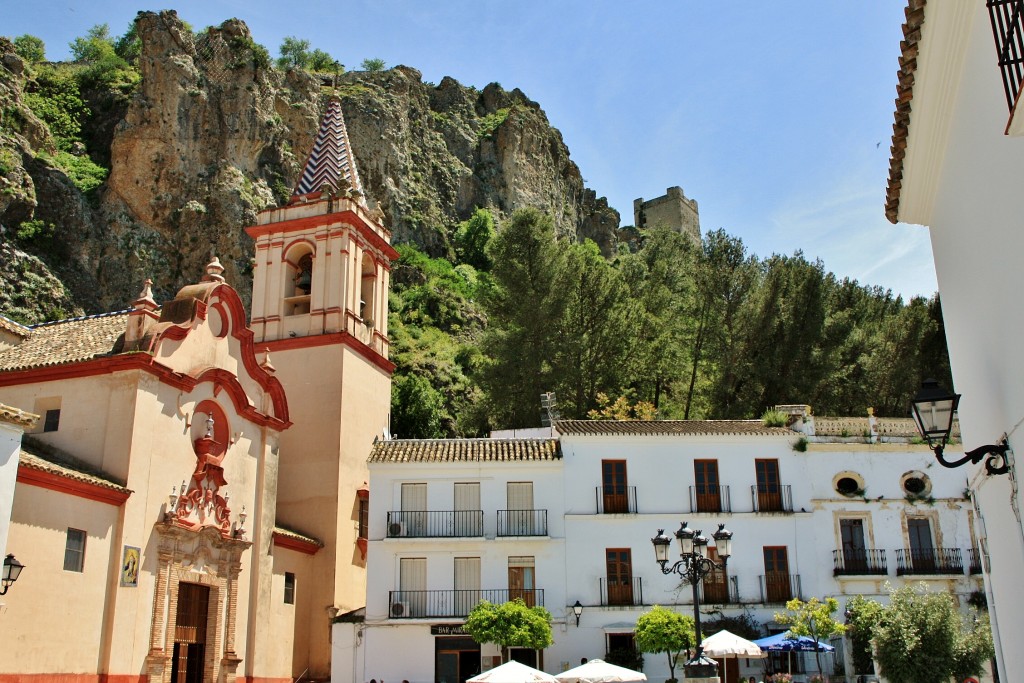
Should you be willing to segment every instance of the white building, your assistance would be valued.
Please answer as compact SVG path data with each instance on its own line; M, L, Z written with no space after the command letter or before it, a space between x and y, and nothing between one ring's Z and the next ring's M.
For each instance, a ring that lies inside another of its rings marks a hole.
M365 612L342 616L333 631L333 675L336 679L456 683L500 661L495 646L479 646L461 632L465 616L480 598L499 603L518 596L547 608L554 617L554 644L541 653L512 653L553 673L631 646L635 620L655 603L692 615L692 588L657 567L650 539L662 528L671 533L684 521L710 536L722 522L735 534L727 571L710 576L703 585L702 621L746 615L767 633L782 630L773 619L789 597L835 596L887 594L883 584L922 579L957 596L963 605L980 586L971 519L973 514L962 474L934 467L927 447L905 443L914 431L909 420L821 420L798 420L796 425L813 436L755 421L558 421L558 439L379 441L371 456L367 603ZM644 670L652 681L669 676L665 655L644 655ZM727 676L761 674L760 662L731 661ZM572 608L577 600L584 606L578 626Z
M962 396L959 413L965 449L997 443L1005 436L1011 449L1016 447L1024 417L1024 361L1019 342L1024 325L1020 294L1024 287L1021 255L1024 251L1024 214L1019 207L1020 191L1024 184L1024 117L1015 117L1024 67L1020 59L1023 30L1019 3L1005 1L909 0L900 65L886 213L889 220L929 226L955 388ZM1020 578L1024 563L1024 526L1020 521L1021 493L1015 468L1007 475L988 476L981 466L964 468L979 505L979 541L989 558L985 573L1001 680L1012 681L1024 670L1024 612L1018 608Z

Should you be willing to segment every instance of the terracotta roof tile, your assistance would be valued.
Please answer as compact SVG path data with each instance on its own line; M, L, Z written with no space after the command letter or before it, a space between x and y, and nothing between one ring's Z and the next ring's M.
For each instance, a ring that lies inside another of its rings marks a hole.
M886 193L885 216L894 225L898 220L900 196L902 186L903 168L909 130L918 50L925 13L926 0L908 0L905 10L906 21L903 26L904 40L900 42L901 53L897 78L895 108L888 184Z
M588 435L592 436L613 435L752 435L793 436L794 432L784 427L768 427L760 420L657 420L653 421L635 420L560 420L555 423L556 430L563 435Z
M561 459L560 445L556 439L444 439L440 440L388 440L375 443L368 460L372 463L455 462L502 462L525 461L548 461Z
M24 339L28 337L30 333L30 329L4 316L0 315L0 329L20 337Z
M88 465L74 457L48 447L34 440L26 438L22 446L20 457L20 465L77 481L128 494L133 492L110 475Z
M286 528L278 525L275 525L273 533L277 535L293 539L320 547L324 547L324 543L318 539Z
M20 425L25 428L30 428L34 427L40 416L0 403L0 420Z
M0 353L0 372L51 366L83 361L114 354L119 350L121 337L125 331L127 310L42 324L30 327L30 335L21 343Z

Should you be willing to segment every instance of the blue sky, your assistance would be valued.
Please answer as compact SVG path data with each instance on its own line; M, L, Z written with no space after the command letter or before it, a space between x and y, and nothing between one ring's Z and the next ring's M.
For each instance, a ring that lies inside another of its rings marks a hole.
M937 289L927 229L887 223L883 214L904 0L775 0L771 2L552 0L348 0L292 2L205 0L174 5L181 17L198 29L235 16L247 22L255 38L275 55L284 36L302 37L354 69L368 56L418 68L426 81L438 82L446 75L479 88L495 80L508 89L517 87L540 104L562 135L589 186L623 214L623 224L632 224L632 202L636 197L654 198L676 184L699 203L702 230L724 228L761 256L803 250L808 258L822 258L827 270L905 295L930 295ZM123 0L0 2L3 35L36 34L45 40L49 59L67 58L67 43L97 23L108 23L114 34L124 33L138 10L168 8Z

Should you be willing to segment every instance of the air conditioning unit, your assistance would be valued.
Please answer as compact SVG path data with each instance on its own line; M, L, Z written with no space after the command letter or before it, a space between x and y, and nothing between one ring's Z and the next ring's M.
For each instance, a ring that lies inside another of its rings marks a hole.
M388 533L389 537L400 537L406 535L406 528L404 522L397 521L389 523Z
M408 602L401 601L392 603L390 610L391 617L406 617L410 615L410 608Z

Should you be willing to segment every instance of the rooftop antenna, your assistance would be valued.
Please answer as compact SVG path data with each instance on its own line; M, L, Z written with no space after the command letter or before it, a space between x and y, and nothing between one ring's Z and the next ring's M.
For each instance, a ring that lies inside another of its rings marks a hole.
M557 401L555 392L547 392L540 395L541 403L541 423L543 427L550 427L561 417L557 408Z

